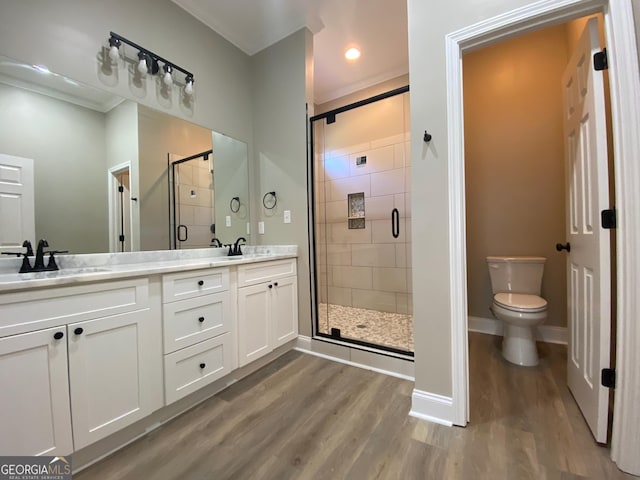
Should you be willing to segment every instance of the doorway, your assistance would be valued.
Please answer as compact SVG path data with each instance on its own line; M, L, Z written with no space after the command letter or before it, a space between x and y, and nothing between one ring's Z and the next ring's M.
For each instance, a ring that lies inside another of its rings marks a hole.
M131 197L131 188L130 163L125 163L109 169L109 183L108 187L109 195L109 235L110 252L130 252L133 250L132 245L132 207L131 202L138 200Z
M562 76L587 22L586 17L519 36L467 54L463 58L463 80L465 104L465 139L467 262L469 330L500 335L503 325L490 314L492 292L485 257L492 255L532 255L546 258L542 296L549 304L547 319L537 330L539 340L555 343L567 343L567 295L566 254L556 252L556 243L566 242L567 222L574 216L567 208L567 190L569 182L565 180L565 145L563 129L564 109ZM572 353L578 351L577 330L573 327ZM601 14L595 17L601 26L601 49L604 37L603 18ZM538 370L548 369L547 359L542 358ZM583 408L585 399L572 390ZM610 147L609 158L612 166L613 151ZM610 199L605 200L613 205L613 191Z
M450 219L451 224L450 259L451 282L450 305L452 313L452 409L450 417L455 424L465 425L469 417L466 293L464 206L464 151L462 99L462 53L546 25L563 22L604 9L608 43L610 47L608 62L612 77L611 90L613 117L612 129L616 151L616 206L619 217L616 235L617 281L617 328L616 352L619 378L615 392L615 413L612 432L611 457L624 471L640 472L640 463L637 454L637 439L627 425L636 425L640 417L634 398L640 393L640 384L633 373L640 354L637 350L640 330L630 319L637 317L638 304L634 299L640 272L636 263L628 263L640 250L640 238L637 234L637 215L638 168L633 158L633 152L640 151L640 138L627 132L640 129L638 86L640 80L638 70L638 54L631 2L541 2L529 5L461 29L446 36L448 100L449 179Z

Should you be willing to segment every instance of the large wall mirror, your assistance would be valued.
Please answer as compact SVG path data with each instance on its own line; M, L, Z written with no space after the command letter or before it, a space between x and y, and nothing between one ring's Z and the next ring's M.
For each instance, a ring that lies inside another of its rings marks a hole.
M214 237L225 243L231 243L241 236L251 243L247 233L250 220L247 145L240 141L183 120L79 83L36 66L0 56L0 154L33 160L35 237L28 240L47 239L51 249L67 250L71 253L91 253L209 247ZM0 228L8 239L8 225L22 214L8 202L2 203L0 190Z

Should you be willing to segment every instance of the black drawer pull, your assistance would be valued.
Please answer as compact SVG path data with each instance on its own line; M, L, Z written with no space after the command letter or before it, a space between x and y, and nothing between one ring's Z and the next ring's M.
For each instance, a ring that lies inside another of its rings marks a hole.
M274 285L270 284L268 286L269 289L273 288L273 286Z
M278 287L276 286L278 286L278 282L274 282L274 286Z
M204 281L203 280L199 280L198 283L199 286L203 286L204 285Z
M74 334L77 335L81 335L83 332L84 331L83 328L79 327L78 327L74 330Z
M54 339L59 340L63 338L64 337L64 333L62 332L56 332L54 335Z
M200 363L200 365L199 365L201 369L203 369L207 366L206 365L205 363Z
M203 323L205 319L203 316L202 316L198 318L198 321L201 323Z

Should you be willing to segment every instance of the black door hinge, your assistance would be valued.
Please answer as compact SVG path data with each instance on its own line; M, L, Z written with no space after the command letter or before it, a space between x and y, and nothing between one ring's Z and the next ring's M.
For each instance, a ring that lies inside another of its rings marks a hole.
M593 57L594 69L597 71L608 70L608 62L606 48L605 48L600 52L595 53Z
M123 193L124 191L124 187L121 185L119 185L118 188L118 192Z
M615 229L617 224L617 217L615 208L612 208L601 211L601 220L602 228L607 229Z
M120 235L119 237L119 241L122 242L126 241L125 240L125 236L124 235Z
M610 388L615 388L615 369L611 368L604 368L601 372L601 382L602 386Z

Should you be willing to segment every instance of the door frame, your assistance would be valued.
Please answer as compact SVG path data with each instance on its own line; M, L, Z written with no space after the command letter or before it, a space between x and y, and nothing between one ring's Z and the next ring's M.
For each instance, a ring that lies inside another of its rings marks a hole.
M131 192L131 162L124 162L108 169L108 178L109 232L109 252L118 252L118 243L117 239L119 230L118 226L119 222L118 212L116 207L117 203L118 187L119 183L117 175L125 172L129 172L129 177L130 181L129 190ZM134 251L133 242L133 236L134 226L133 215L131 212L130 217L130 238L129 240L131 251Z
M604 15L605 31L608 50L615 172L615 198L618 212L617 247L617 376L612 434L611 457L623 470L640 473L640 461L634 443L635 427L640 424L640 409L635 407L640 399L640 371L636 368L640 361L640 326L632 321L640 317L640 301L635 296L640 287L640 236L634 233L640 230L640 166L634 157L640 152L640 137L632 132L640 131L640 80L635 28L631 0L543 0L456 31L446 36L446 61L449 169L449 213L450 303L452 318L452 390L453 424L466 425L469 418L469 409L465 203L462 55L469 51L531 31L602 11Z

